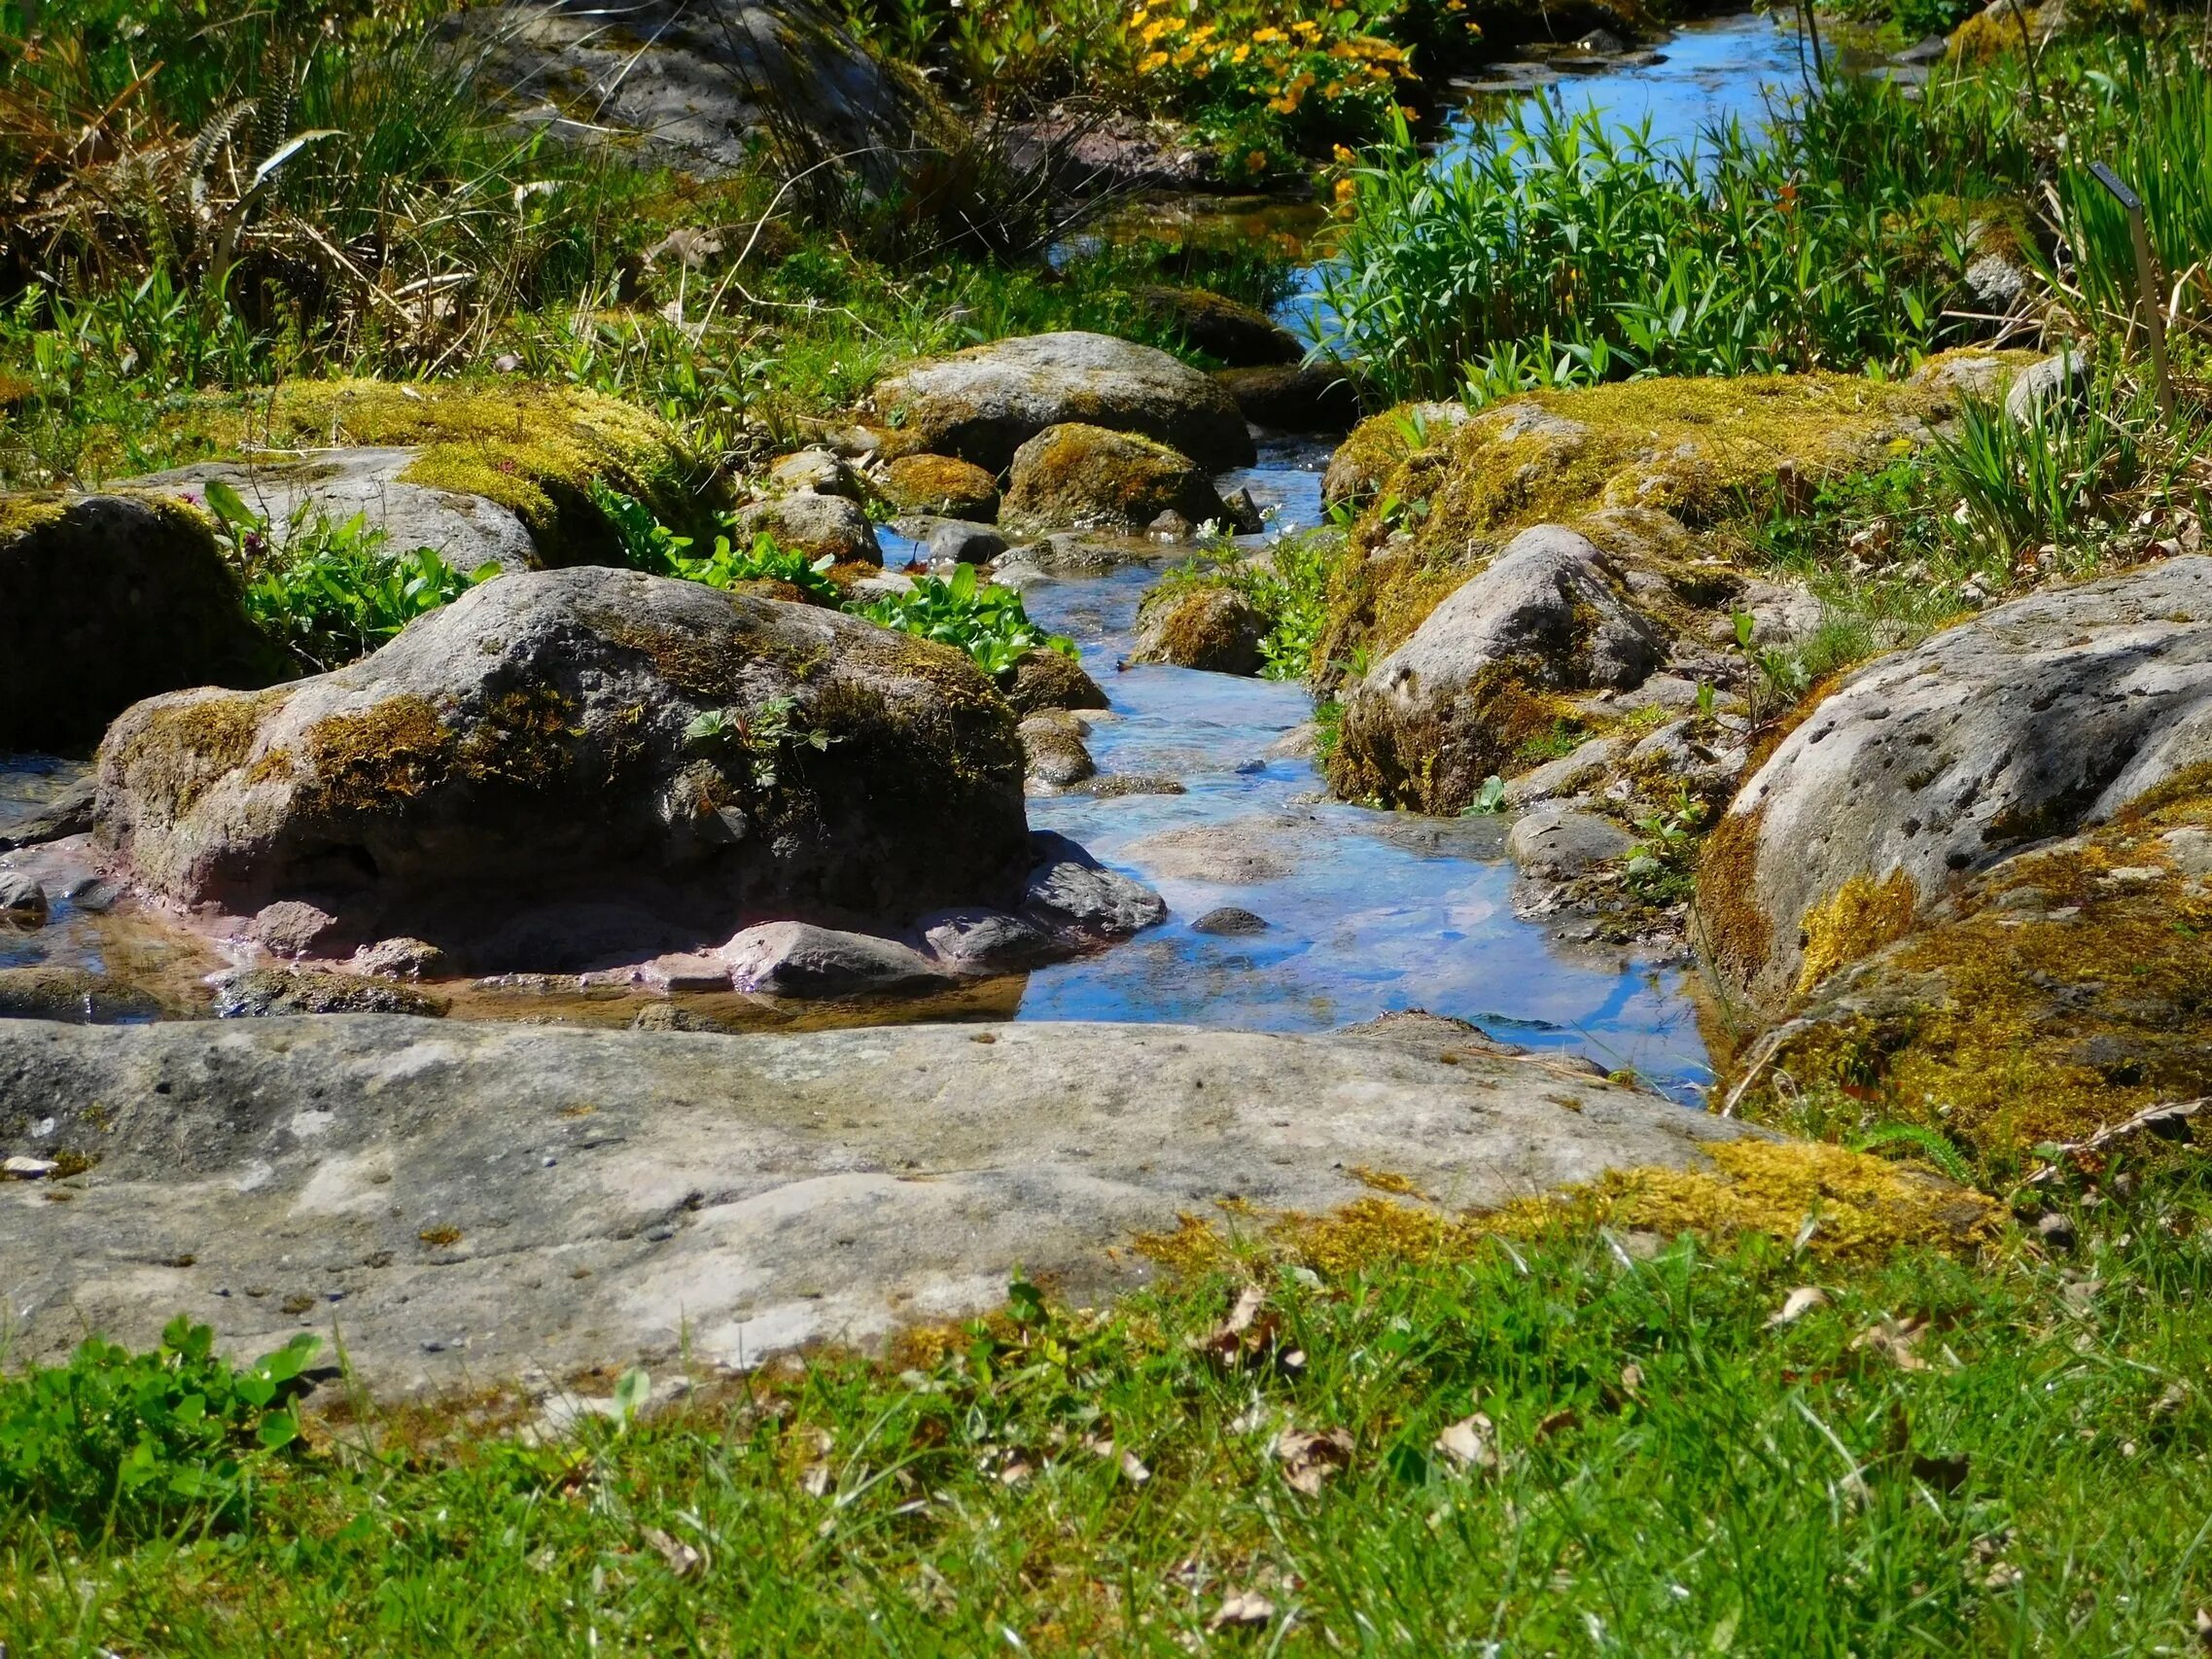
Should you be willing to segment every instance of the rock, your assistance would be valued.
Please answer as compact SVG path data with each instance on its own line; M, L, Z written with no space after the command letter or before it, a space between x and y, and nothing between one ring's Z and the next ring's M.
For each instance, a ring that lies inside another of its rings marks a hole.
M1044 174L1061 190L1077 196L1119 195L1134 192L1203 190L1220 183L1220 164L1214 147L1185 124L1123 114L1104 114L1086 106L1080 113L1051 114L1030 121L1007 124L1007 160L1024 172Z
M1272 628L1272 620L1243 590L1227 585L1176 584L1152 589L1140 607L1136 645L1129 659L1132 663L1158 663L1245 676L1257 675L1265 660L1260 646Z
M1700 900L1723 971L1763 1005L1775 1006L1839 966L1896 937L1951 886L2031 842L2100 821L2212 757L2212 558L2190 554L2089 584L2041 592L1989 610L1855 673L1808 714L1742 789L1707 842Z
M966 564L986 564L1008 550L1006 538L987 525L946 520L933 525L924 543L925 553L931 562L950 561Z
M1265 933L1268 928L1267 921L1250 911L1233 906L1223 906L1206 912L1191 925L1194 932L1211 935L1239 936Z
M844 158L876 185L888 185L916 148L942 137L951 120L923 80L886 61L845 24L840 15L810 0L646 0L625 10L620 29L608 29L605 13L585 0L526 0L465 9L447 20L465 52L482 60L481 81L505 90L516 122L565 143L609 145L623 155L640 148L653 163L711 178L737 174L754 163L755 146L771 137Z
M873 395L877 407L932 451L955 455L996 472L1009 466L1017 449L1050 426L1079 423L1150 437L1213 469L1249 465L1257 453L1232 398L1207 376L1161 351L1095 334L1060 333L1004 339L900 371L879 382Z
M784 548L801 553L811 560L826 556L840 564L859 563L882 565L882 551L867 513L854 501L835 495L794 494L748 507L737 513L733 526L746 539L765 533Z
M963 975L1013 972L1041 965L1066 953L1055 940L1037 925L1000 911L972 908L942 911L916 924L930 953L947 968Z
M745 929L732 938L722 952L729 977L740 991L790 999L901 994L949 986L953 981L948 970L896 940L794 922L775 922Z
M229 974L217 984L214 1010L219 1018L252 1018L300 1014L381 1013L435 1017L443 1014L449 1006L445 1001L386 981L336 972L296 969L253 969Z
M336 918L310 903L287 900L262 907L246 930L246 936L277 956L295 958L311 953L337 929Z
M1020 734L1026 757L1026 781L1032 789L1057 790L1094 776L1097 769L1077 728L1064 714L1048 713L1028 717L1021 722Z
M772 461L766 476L771 486L779 491L841 497L861 504L866 491L858 477L841 457L825 448L814 448L787 454Z
M641 1007L630 1023L629 1030L641 1032L685 1032L728 1035L737 1029L727 1022L704 1015L689 1007L671 1002L652 1002Z
M1320 729L1317 723L1307 722L1294 726L1273 742L1264 753L1269 759L1313 759L1318 755L1320 748Z
M58 1160L45 1159L21 1155L12 1155L0 1161L0 1177L13 1180L42 1180L53 1175L63 1167Z
M1949 53L1956 62L1979 63L2019 51L2031 40L2037 52L2065 30L2069 19L2065 0L2046 0L2043 5L2021 7L2018 0L1990 0L1987 6L1959 24L1949 37Z
M1293 860L1282 843L1284 831L1294 825L1262 816L1163 831L1143 838L1127 849L1131 863L1167 879L1229 886L1260 885L1285 879L1293 872Z
M1187 793L1186 785L1172 777L1139 774L1115 774L1110 776L1095 776L1071 787L1063 793L1083 794L1099 799L1109 799L1140 795L1179 795Z
M2077 1241L2076 1230L2070 1218L2060 1212L2053 1211L2038 1217L2035 1231L2043 1243L2057 1252L2071 1252Z
M1460 403L1425 402L1401 405L1358 424L1332 456L1323 477L1323 508L1363 507L1379 493L1384 482L1411 455L1448 442L1453 433L1472 418L1469 410Z
M1208 289L1154 285L1138 288L1135 299L1154 319L1178 332L1184 344L1232 369L1296 364L1304 350L1291 335L1264 313Z
M1071 932L1099 939L1126 937L1163 921L1168 913L1164 900L1140 884L1103 866L1080 846L1054 831L1034 831L1031 836L1035 861L1019 913L1052 933Z
M251 914L283 898L314 903L368 939L401 933L448 950L471 971L568 970L579 954L628 948L612 917L625 915L641 956L723 938L749 916L819 909L897 923L952 902L1012 902L1031 861L1020 789L1020 750L1011 712L966 654L840 614L620 570L583 568L501 578L424 618L362 663L263 692L188 692L138 704L114 725L99 757L99 834L136 884L173 901ZM916 859L916 845L960 846L959 860Z
M1506 780L1502 803L1509 808L1523 809L1552 798L1576 794L1600 780L1619 758L1622 745L1619 740L1598 737L1584 742L1568 755L1545 762Z
M407 476L420 456L415 447L379 446L320 450L300 459L204 462L132 479L127 487L202 499L211 480L228 484L268 525L270 538L280 547L289 540L296 512L319 512L331 525L342 525L359 512L393 554L430 547L456 570L469 574L489 563L512 572L538 568L544 563L531 532L515 509L479 495L412 482Z
M726 992L732 989L733 977L729 963L718 954L685 952L664 954L644 965L641 977L646 987L665 995L682 995Z
M1158 554L1158 547L1133 537L1063 532L1023 547L1021 556L1035 565L1040 574L1050 577L1090 577L1109 575L1132 564L1147 563Z
M1024 442L1013 458L1008 490L1001 506L1001 522L1016 533L1038 533L1059 528L1133 530L1149 526L1162 512L1178 512L1191 523L1228 521L1230 514L1206 473L1182 453L1144 437L1087 424L1053 425Z
M1634 838L1614 822L1593 813L1564 806L1542 807L1517 820L1507 835L1506 850L1517 865L1530 874L1554 881L1573 879L1625 855L1635 845Z
M1285 1036L1166 1026L1030 1023L926 1025L723 1038L369 1016L346 1019L172 1024L91 1032L32 1025L0 1026L0 1112L58 1120L43 1156L99 1155L98 1177L66 1205L0 1205L0 1262L11 1289L14 1363L57 1363L91 1328L133 1348L151 1347L180 1306L214 1321L226 1355L261 1355L300 1328L276 1296L217 1298L218 1286L264 1285L344 1292L316 1318L326 1341L342 1332L352 1377L376 1399L646 1364L702 1378L825 1343L873 1348L904 1323L961 1321L1000 1306L1015 1266L1091 1303L1146 1276L1129 1242L1230 1192L1258 1212L1325 1215L1371 1194L1351 1171L1385 1168L1459 1208L1497 1207L1622 1168L1703 1168L1706 1151L1761 1133L1645 1092L1493 1051L1475 1035L1441 1044L1457 1061L1356 1036ZM435 1226L460 1235L434 1270L421 1233Z
M1558 718L1544 696L1557 689L1636 686L1665 660L1665 643L1654 625L1626 600L1607 558L1585 537L1555 524L1526 531L1435 609L1407 642L1382 659L1349 695L1329 771L1331 786L1348 798L1377 796L1433 813L1455 813L1470 802L1488 776L1505 774L1525 742L1548 732Z
M1247 486L1241 486L1235 494L1224 498L1224 503L1228 510L1230 526L1240 535L1254 535L1262 531L1265 523L1261 511Z
M84 970L40 965L0 969L0 1020L17 1019L106 1024L157 1018L166 1011L155 997L136 987Z
M1216 371L1212 378L1229 392L1247 422L1276 431L1302 434L1348 433L1359 422L1362 406L1362 384L1356 372L1337 364L1289 364L1275 366Z
M2022 425L2053 419L2087 391L2091 371L2088 359L2079 352L2064 349L2032 365L2013 380L2004 397L2006 418Z
M1028 716L1052 710L1102 710L1108 707L1108 697L1073 656L1048 648L1036 648L1024 653L1013 666L1012 684L1003 693L1019 715Z
M913 578L901 572L878 570L851 582L844 590L847 600L863 605L885 597L908 597L917 590Z
M1909 66L1933 64L1942 61L1949 52L1949 40L1943 35L1930 35L1895 54L1895 61Z
M881 482L882 493L898 512L938 514L955 519L987 522L996 520L1000 503L999 483L995 473L955 457L933 454L913 454L895 459L886 466Z
M2028 290L2033 276L2019 261L1997 252L1985 252L1973 259L1964 272L1964 283L1977 308L1985 314L1998 317L2010 316Z
M96 788L89 774L71 783L51 797L23 813L0 821L0 853L40 845L88 832L92 827Z
M408 979L439 975L446 970L445 952L423 940L403 936L396 936L359 947L352 960L353 971L358 973L376 976Z
M0 867L0 922L20 927L40 927L45 925L51 910L48 896L41 884L25 873Z
M197 685L264 686L279 672L279 660L246 615L237 583L204 517L188 506L165 498L107 495L77 498L0 497L0 615L11 618L7 647L0 651L0 751L75 751L95 742L114 717L138 699Z

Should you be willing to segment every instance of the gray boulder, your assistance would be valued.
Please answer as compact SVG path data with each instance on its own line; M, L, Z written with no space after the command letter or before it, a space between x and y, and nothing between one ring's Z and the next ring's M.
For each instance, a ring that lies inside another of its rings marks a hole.
M1104 866L1080 846L1057 832L1037 831L1031 836L1035 861L1019 913L1048 931L1102 939L1126 937L1165 920L1167 904L1156 893Z
M2084 354L2068 349L2040 360L2016 376L2006 390L2004 407L2008 419L2026 426L2040 418L2046 422L2054 419L2087 391L2091 368Z
M1517 820L1506 837L1506 851L1518 866L1532 875L1555 881L1574 879L1626 855L1635 845L1633 837L1610 819L1567 805L1542 807Z
M786 492L840 496L857 501L863 499L864 485L844 459L826 448L811 448L783 455L772 462L766 475L773 487Z
M987 564L1009 549L1004 536L989 525L943 519L932 526L923 543L925 553L933 562L946 560L967 564Z
M1205 471L1177 449L1141 436L1079 422L1051 426L1023 443L1013 457L1008 489L1001 507L1001 522L1016 534L1037 534L1056 529L1141 531L1172 513L1191 527L1209 520L1227 525L1233 516Z
M748 507L735 515L734 527L746 540L764 532L786 549L802 553L811 560L826 556L838 563L882 564L882 554L872 522L860 504L844 496L801 492Z
M204 516L184 503L158 496L103 495L73 499L0 497L0 616L8 618L8 637L0 654L0 751L73 751L89 747L118 714L141 698L199 686L262 687L281 672L281 662L245 613L239 586Z
M895 458L885 466L880 486L883 494L900 512L937 514L956 519L986 522L996 519L1001 499L997 473L948 455L911 454Z
M1108 707L1108 697L1074 657L1048 648L1037 648L1024 653L1015 663L1005 695L1018 714L1026 716L1049 710L1103 710Z
M1128 659L1133 663L1157 663L1244 676L1257 675L1264 662L1262 643L1272 628L1272 619L1241 589L1225 585L1182 585L1156 589L1146 595L1140 609L1136 644Z
M1363 380L1356 371L1339 363L1292 364L1215 371L1213 378L1230 394L1248 422L1279 432L1305 434L1348 433L1360 421L1363 405Z
M2179 557L2092 583L2038 593L1992 609L1858 672L1815 707L1743 787L1708 843L1700 897L1722 967L1738 987L1771 1006L1788 999L1810 962L1814 973L1879 944L1961 880L2033 842L2101 821L2188 769L2212 760L2212 556Z
M172 900L248 916L280 899L306 901L337 917L349 941L404 935L443 948L471 971L569 968L576 953L690 949L765 913L905 920L952 902L1013 903L1030 864L1013 715L966 654L831 611L613 569L588 567L499 578L415 623L376 653L349 667L257 694L201 690L141 702L116 723L99 756L98 834L138 886ZM916 845L959 845L960 860L915 859Z
M1330 775L1332 784L1352 799L1373 795L1438 814L1463 809L1489 776L1508 773L1523 743L1548 732L1553 718L1543 697L1551 691L1635 687L1664 661L1667 645L1657 626L1630 603L1607 557L1584 536L1559 525L1543 525L1525 532L1441 604L1406 642L1378 662L1348 697Z
M739 991L791 999L903 994L950 986L955 978L945 966L894 939L793 922L776 922L746 929L731 939L721 954L729 968L729 977Z
M1176 331L1184 344L1231 368L1296 364L1304 351L1296 338L1263 312L1208 289L1152 285L1138 289L1136 299L1156 320Z
M1067 954L1054 938L1036 924L1000 911L970 907L943 911L923 919L915 925L931 955L955 972L966 975L1020 971Z
M1126 1245L1231 1193L1261 1211L1322 1215L1370 1195L1352 1171L1383 1167L1457 1210L1500 1205L1622 1168L1704 1168L1704 1149L1759 1131L1453 1032L1421 1041L1094 1024L947 1024L739 1037L358 1016L104 1029L0 1021L0 1118L50 1128L7 1149L98 1157L68 1202L0 1204L0 1270L10 1288L13 1362L57 1362L91 1330L144 1348L180 1309L214 1324L226 1354L258 1356L303 1328L339 1338L358 1383L378 1398L531 1382L549 1392L586 1370L609 1376L634 1362L708 1376L819 1345L876 1346L906 1323L962 1320L1001 1305L1015 1266L1091 1301L1143 1280L1148 1264Z
M929 450L953 455L994 472L1005 470L1022 444L1053 425L1081 423L1148 436L1213 469L1249 465L1256 454L1248 430L1231 396L1203 373L1155 349L1106 335L1070 332L1007 338L905 369L879 381L872 396L877 409Z
M268 524L271 540L281 547L289 538L295 513L304 506L336 526L361 513L371 530L382 533L384 551L401 554L427 546L464 574L491 563L510 572L533 569L544 562L530 532L514 510L482 497L404 480L402 477L420 457L416 448L386 446L319 451L304 458L265 462L204 462L132 479L126 487L200 497L211 480L228 484Z

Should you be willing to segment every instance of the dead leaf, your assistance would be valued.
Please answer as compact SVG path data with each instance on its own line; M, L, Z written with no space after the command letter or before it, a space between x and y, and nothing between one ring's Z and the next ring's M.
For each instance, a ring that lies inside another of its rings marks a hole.
M1572 1408L1564 1408L1546 1415L1537 1425L1533 1438L1540 1441L1554 1434L1579 1427L1581 1420L1579 1412Z
M1640 1403L1643 1374L1638 1364L1631 1362L1622 1369L1619 1386L1626 1396Z
M675 1577L682 1579L700 1568L703 1560L701 1553L692 1546L656 1528L648 1528L643 1531L642 1537L664 1561Z
M2212 1612L2201 1607L2196 1610L2194 1617L2194 1629L2200 1645L2208 1652L2212 1652Z
M830 1482L830 1470L827 1463L816 1463L808 1466L802 1474L800 1485L806 1496L817 1499L825 1497L828 1490Z
M1291 1488L1307 1496L1317 1496L1326 1480L1350 1465L1354 1444L1352 1434L1341 1427L1317 1433L1286 1426L1278 1435L1273 1446L1274 1455L1284 1465L1284 1479Z
M1150 1478L1150 1470L1133 1451L1118 1450L1115 1441L1110 1438L1100 1436L1085 1441L1085 1448L1105 1461L1115 1462L1122 1476L1133 1484L1141 1484Z
M1027 1462L1016 1460L1008 1463L1000 1470L997 1477L1001 1485L1011 1487L1021 1484L1031 1477L1034 1471L1032 1465Z
M1917 1342L1927 1329L1927 1321L1917 1318L1902 1322L1885 1318L1862 1332L1850 1344L1853 1351L1867 1350L1882 1355L1901 1370L1915 1371L1928 1368L1926 1362L1914 1350Z
M1805 1286L1790 1290L1779 1308L1767 1319L1766 1324L1770 1327L1791 1324L1813 1309L1827 1305L1828 1299L1824 1292L1816 1287Z
M1486 1414L1478 1412L1448 1427L1436 1437L1433 1447L1462 1468L1476 1466L1488 1468L1496 1466L1496 1457L1492 1445L1493 1425Z
M1206 1628L1211 1632L1229 1627L1254 1628L1266 1626L1273 1618L1276 1610L1272 1602L1255 1590L1235 1590L1228 1593L1217 1610L1209 1620Z

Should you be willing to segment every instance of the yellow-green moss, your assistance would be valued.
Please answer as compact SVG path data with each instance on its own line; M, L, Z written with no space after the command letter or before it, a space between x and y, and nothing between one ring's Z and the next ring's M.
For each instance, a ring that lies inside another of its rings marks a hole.
M1450 707L1432 718L1409 721L1396 709L1363 697L1348 703L1335 745L1325 759L1325 774L1332 790L1344 799L1376 801L1437 815L1455 815L1471 802L1487 778L1526 768L1530 748L1584 718L1570 698L1534 684L1524 665L1508 661L1490 664L1480 670Z
M1078 523L1142 528L1163 512L1174 509L1194 523L1219 514L1219 504L1206 478L1189 458L1170 446L1141 436L1071 421L1048 429L1022 448L1001 516L1010 528L1045 529Z
M1918 896L1912 878L1900 868L1878 882L1864 873L1851 876L1839 890L1808 910L1803 922L1804 944L1796 994L1804 995L1838 969L1894 943L1909 933L1918 908Z
M60 520L66 513L66 502L58 494L0 494L0 544L12 542L32 531Z
M103 765L118 764L147 810L171 820L184 816L216 781L246 763L263 720L271 705L283 701L283 688L256 694L212 693L156 706L130 724L112 755L103 756Z
M895 457L885 469L880 488L883 495L899 512L938 513L964 518L995 515L1000 498L997 477L983 468L956 458L933 454L916 454Z
M309 813L337 816L388 811L421 795L444 780L452 763L456 735L442 724L436 706L420 695L404 694L386 699L357 713L326 717L309 726L302 740L309 776L299 805Z
M1705 953L1724 979L1737 984L1750 983L1765 969L1773 949L1773 924L1757 898L1755 882L1764 808L1724 814L1705 839L1700 856L1696 912Z
M1555 1195L1523 1199L1493 1211L1456 1214L1372 1196L1358 1199L1325 1216L1242 1211L1235 1228L1262 1251L1339 1276L1387 1261L1449 1262L1490 1248L1493 1239L1523 1240L1599 1227L1727 1240L1753 1233L1792 1242L1811 1220L1808 1249L1824 1258L1870 1259L1920 1245L1972 1251L1994 1235L2000 1216L1987 1200L1876 1157L1819 1143L1744 1140L1708 1146L1710 1168L1638 1168L1613 1172ZM1186 1215L1173 1232L1142 1235L1135 1243L1141 1253L1177 1272L1204 1271L1227 1265L1238 1253L1230 1238L1213 1223Z
M1743 1110L1775 1120L1804 1121L1810 1112L1830 1130L1891 1122L1916 1124L1950 1139L1993 1181L2015 1177L2039 1142L2078 1142L2158 1101L2212 1094L2212 896L2179 870L2159 837L2166 830L2212 828L2212 802L2199 791L2143 804L2080 841L2010 862L1960 899L1956 906L1821 996L1790 1030L1743 1101Z

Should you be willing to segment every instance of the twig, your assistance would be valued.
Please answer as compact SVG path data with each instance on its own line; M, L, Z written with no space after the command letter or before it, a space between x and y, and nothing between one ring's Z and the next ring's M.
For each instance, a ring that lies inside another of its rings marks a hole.
M2040 1185L2054 1178L2058 1171L2060 1160L2092 1152L2116 1141L2147 1129L2158 1132L2165 1126L2185 1122L2212 1106L2212 1097L2200 1097L2190 1101L2158 1104L2145 1109L2124 1121L2101 1128L2084 1141L2057 1145L2050 1153L2051 1163L2022 1184Z

